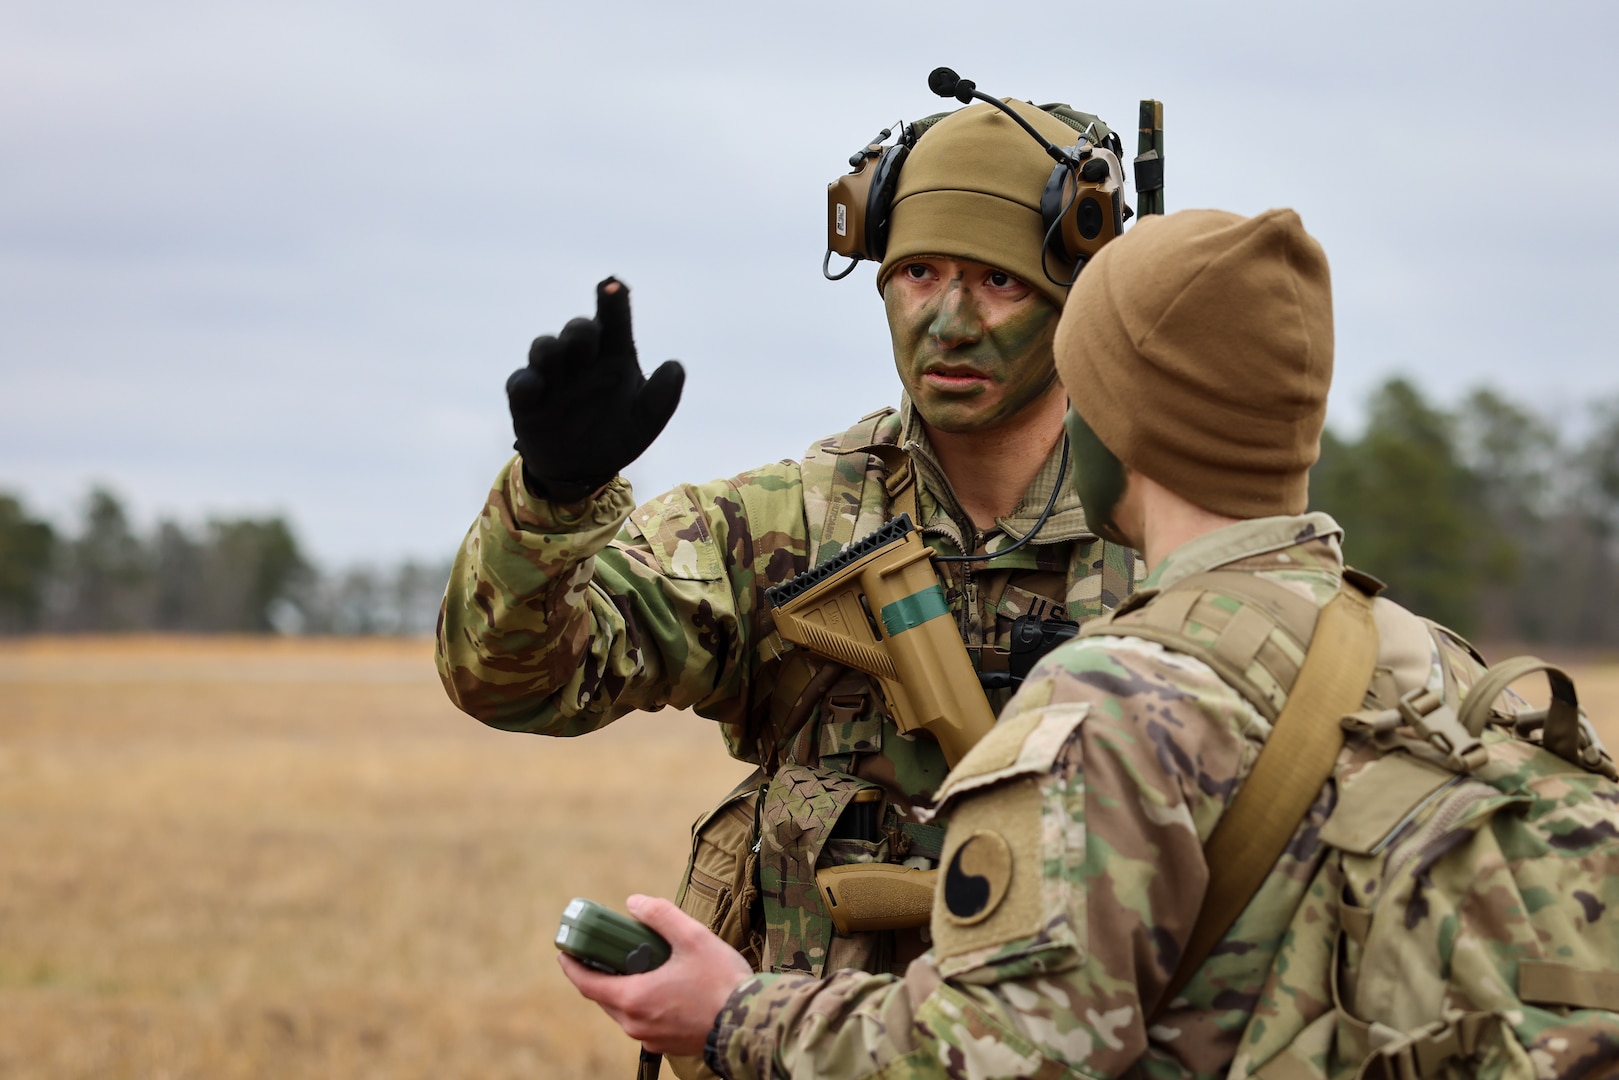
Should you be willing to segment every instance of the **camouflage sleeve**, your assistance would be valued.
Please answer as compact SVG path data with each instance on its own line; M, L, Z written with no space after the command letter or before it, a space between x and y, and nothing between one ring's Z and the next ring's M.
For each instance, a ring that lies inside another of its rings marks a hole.
M1202 663L1138 639L1098 637L1069 645L1048 656L1005 710L995 729L953 770L939 796L950 821L932 924L933 948L909 969L904 980L846 972L820 983L800 976L760 976L742 986L720 1016L720 1046L733 1076L948 1077L1051 1075L1120 1076L1146 1055L1175 1074L1219 1075L1237 1034L1190 1024L1181 1030L1154 1029L1150 1053L1146 1018L1171 978L1201 905L1209 874L1201 848L1269 731L1264 719Z
M900 979L892 975L843 970L823 980L801 973L759 974L735 990L717 1018L717 1046L726 1065L725 1075L737 1080L766 1080L778 1076L835 1076L843 1080L855 1080L889 1067L905 1069L893 1076L944 1075L925 1072L929 1048L916 1037L914 1008L918 1002ZM913 1061L902 1066L894 1063L909 1056Z
M454 703L492 727L571 736L603 726L626 712L664 707L698 708L745 694L753 650L761 638L757 595L769 574L789 575L802 568L806 533L796 466L784 462L726 481L682 486L634 508L629 484L620 477L581 507L556 506L527 493L515 457L501 475L457 555L441 609L436 658L442 682Z

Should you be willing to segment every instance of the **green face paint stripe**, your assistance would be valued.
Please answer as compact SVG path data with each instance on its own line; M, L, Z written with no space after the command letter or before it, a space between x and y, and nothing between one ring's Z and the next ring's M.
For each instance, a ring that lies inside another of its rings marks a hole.
M890 636L897 635L939 616L950 614L940 586L934 585L883 606L880 613L885 631Z
M1072 476L1073 487L1084 505L1087 522L1093 531L1107 539L1119 542L1112 520L1117 505L1124 493L1126 482L1123 464L1105 445L1071 405L1064 417L1064 425L1069 437L1074 469Z

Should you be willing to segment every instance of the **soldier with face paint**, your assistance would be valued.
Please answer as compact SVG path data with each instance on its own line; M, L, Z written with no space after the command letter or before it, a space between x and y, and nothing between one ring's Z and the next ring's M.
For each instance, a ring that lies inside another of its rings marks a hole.
M643 379L630 333L628 289L612 278L599 285L597 315L534 342L529 363L507 384L519 454L503 469L456 559L437 633L437 666L450 697L466 712L500 729L569 736L592 731L633 710L690 709L717 722L732 755L760 766L699 831L680 906L742 948L756 969L816 976L835 969L898 972L926 947L925 928L838 935L813 884L815 869L852 861L937 866L944 828L918 813L948 771L932 738L898 732L870 678L786 645L775 632L764 590L829 559L904 510L936 554L985 556L983 561L940 564L946 600L980 672L1006 672L1011 625L1022 615L1084 623L1126 597L1138 573L1133 551L1095 536L1064 474L1063 397L1051 349L1066 290L1045 274L1040 199L1053 164L1007 114L981 104L952 113L926 129L903 166L895 196L889 241L877 278L904 395L897 409L882 409L809 448L802 461L770 464L719 482L681 486L638 506L619 471L652 441L676 407L683 373L672 361ZM1075 131L1039 108L1010 104L1059 145L1073 143ZM1032 543L995 558L1030 533L1049 510ZM989 692L994 708L1010 697L1003 688Z

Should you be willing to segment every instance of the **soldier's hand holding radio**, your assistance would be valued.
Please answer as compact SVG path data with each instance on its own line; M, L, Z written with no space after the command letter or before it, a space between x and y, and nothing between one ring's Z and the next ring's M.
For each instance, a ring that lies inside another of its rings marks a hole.
M704 1042L719 1012L736 987L753 975L752 967L738 952L666 899L635 895L627 902L633 921L587 901L575 899L565 911L556 941L563 971L582 995L596 1003L630 1035L651 1052L694 1056L704 1052Z
M533 494L562 503L585 499L640 456L666 425L679 401L685 377L678 361L664 361L648 379L641 371L632 337L628 288L612 277L597 284L597 316L570 320L558 335L537 337L531 347L527 366L513 373L505 384L516 438L514 447L522 455L525 481Z

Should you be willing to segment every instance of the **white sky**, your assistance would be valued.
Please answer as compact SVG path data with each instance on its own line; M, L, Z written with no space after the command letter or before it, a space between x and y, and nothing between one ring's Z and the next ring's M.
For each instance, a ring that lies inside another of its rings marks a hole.
M1349 431L1371 386L1406 372L1442 403L1487 382L1534 409L1570 416L1619 387L1605 298L1619 282L1618 5L1602 2L1079 4L698 4L330 0L229 5L188 0L9 0L0 7L0 487L65 523L94 480L124 493L139 518L285 512L319 561L447 557L459 541L511 445L502 387L532 338L592 309L594 282L612 272L631 284L644 367L673 355L687 364L687 395L668 431L631 473L642 495L788 456L898 395L885 324L868 265L836 285L821 280L826 184L879 128L950 106L926 91L927 72L945 63L993 94L1072 103L1119 125L1131 152L1137 99L1165 101L1168 204L1248 211L1290 204L1325 246L1334 270L1339 359L1331 422Z

